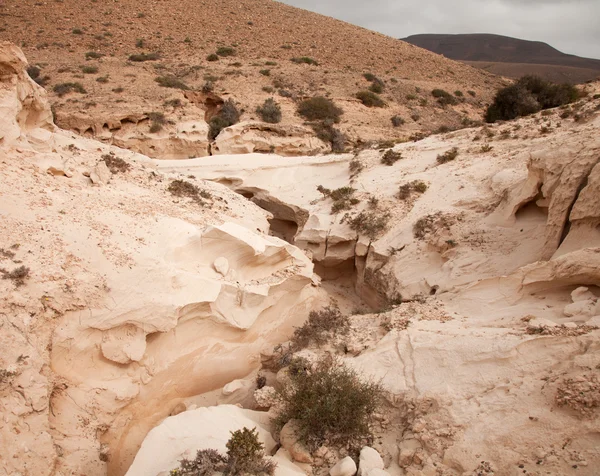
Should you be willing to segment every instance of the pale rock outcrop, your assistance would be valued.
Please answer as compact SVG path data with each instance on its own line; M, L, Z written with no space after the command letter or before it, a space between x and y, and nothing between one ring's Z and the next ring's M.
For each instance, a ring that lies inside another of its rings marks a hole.
M298 126L271 124L259 122L241 122L222 130L211 146L212 155L262 153L273 153L283 156L298 156L315 155L327 152L330 147L314 136L314 132L309 128Z
M19 138L23 134L38 128L53 130L52 115L45 91L30 78L26 71L28 63L21 50L13 44L8 42L0 42L0 115L3 119L0 124L0 145L5 146Z
M245 381L243 380L238 379L229 383L223 387L222 392L225 396L231 395L236 392L244 388L245 386Z
M226 444L233 431L240 430L245 427L249 429L256 428L260 440L264 445L266 454L270 454L276 443L267 429L269 424L268 417L264 413L241 409L231 405L223 405L216 407L210 407L187 411L165 419L162 423L151 430L143 441L142 445L126 475L131 476L154 476L167 473L179 466L179 461L183 458L193 459L197 451L203 449L214 449L223 454L227 452Z
M69 111L57 113L57 125L62 128L75 131L82 135L154 158L176 160L207 156L209 143L207 138L208 126L204 120L184 121L178 122L174 125L167 123L161 126L160 130L154 132L150 130L152 124L148 114L139 106L126 105L119 108L112 108L108 110L95 110L93 114Z
M383 470L384 468L384 462L379 453L375 449L371 447L366 446L361 449L359 457L358 476L368 476L372 470L378 469Z
M269 386L265 386L265 387L255 390L253 396L257 404L258 408L269 408L274 405L278 402L278 395L277 390L273 387Z
M357 467L355 462L350 456L346 456L346 457L337 462L330 470L329 473L330 476L354 476L357 471Z
M285 424L281 430L279 437L281 446L288 451L291 456L293 461L311 464L313 459L309 451L302 442L299 441L297 437L297 421L291 420Z

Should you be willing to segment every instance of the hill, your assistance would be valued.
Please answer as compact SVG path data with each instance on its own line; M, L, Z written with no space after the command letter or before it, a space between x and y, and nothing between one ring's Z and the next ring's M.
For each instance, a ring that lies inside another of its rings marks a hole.
M210 154L204 112L210 113L205 96L191 95L189 91L200 91L209 82L218 100L232 98L243 111L241 121L256 121L255 108L274 95L283 110L282 126L297 125L303 121L295 113L298 100L313 95L329 96L345 110L340 127L352 144L382 138L403 139L416 132L436 129L442 126L453 128L478 118L502 80L490 74L415 47L404 42L337 20L269 0L140 1L128 0L107 4L94 1L63 0L57 3L27 2L8 0L0 5L0 39L16 42L22 48L31 64L39 68L39 81L48 91L60 126L156 157L185 158ZM366 108L356 97L356 93L370 87L363 73L372 73L384 82L382 98L388 106L382 108ZM431 92L435 88L465 93L456 106L440 108ZM160 133L149 133L152 111L165 115ZM405 123L399 127L392 127L391 116L400 116ZM70 84L75 90L65 93Z
M554 81L565 81L576 83L597 78L600 74L600 60L565 54L545 43L536 41L529 41L505 36L489 34L423 34L413 35L402 40L454 60L463 61L473 66L482 68L494 73L518 78L524 74L538 74Z

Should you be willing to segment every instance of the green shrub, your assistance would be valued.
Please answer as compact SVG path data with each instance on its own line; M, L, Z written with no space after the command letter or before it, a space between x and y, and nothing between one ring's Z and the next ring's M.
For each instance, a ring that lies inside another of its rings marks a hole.
M341 153L345 151L346 137L340 130L334 127L332 121L328 120L321 121L311 124L311 126L318 138L325 142L330 144L333 153Z
M443 154L438 155L436 159L439 164L443 164L454 160L459 155L458 148L454 147L450 149Z
M458 90L457 89L454 93L455 96L458 97L462 97L460 98L464 97L464 95L462 91Z
M359 200L354 197L355 189L349 186L342 187L334 190L330 190L320 185L316 189L325 196L323 197L331 198L333 202L331 213L336 213L343 210L349 210L351 206L359 203Z
M236 51L235 49L231 47L224 46L222 47L217 48L216 53L218 56L225 57L235 56L236 55Z
M260 74L264 76L270 76L270 74L271 74L269 69L263 69L259 71Z
M269 123L279 123L282 118L282 114L281 109L278 103L272 98L267 98L262 106L257 107L256 111L260 116L263 121Z
M371 82L377 80L375 79L379 79L373 74L368 72L369 73L364 73L363 76L367 81Z
M477 96L476 95L476 92L473 90L468 90L467 93L473 97Z
M372 82L371 86L369 87L369 91L373 92L374 93L379 94L383 92L385 85L383 81L378 78L375 78Z
M373 415L382 401L383 392L378 384L362 381L354 371L332 360L321 361L313 370L309 368L302 372L289 373L292 383L284 387L281 392L282 407L274 422L279 429L292 419L297 421L298 438L311 450L315 450L325 443L329 446L359 449L363 444L363 440L371 437L370 428Z
M240 118L240 113L232 99L228 99L223 104L218 114L209 120L209 139L213 140L218 136L222 129L238 123Z
M41 73L41 69L37 66L29 66L26 70L31 79L35 80L39 78Z
M259 440L256 428L251 430L245 427L243 429L232 432L229 440L226 444L227 456L221 455L217 450L211 449L199 450L194 460L181 459L179 468L170 471L170 476L212 476L217 473L221 473L226 476L256 475L261 476L272 476L276 468L276 464L266 459L264 453L264 446Z
M104 56L102 53L91 51L89 51L85 53L85 59L87 60L94 59L98 59L103 57Z
M384 107L386 104L377 94L371 91L361 91L356 94L356 98L360 100L365 106L370 107Z
M82 65L81 70L84 74L94 74L98 73L99 68L96 66L83 66Z
M129 61L136 62L155 61L159 59L160 59L160 54L155 52L151 52L153 53L147 53L133 54L128 57Z
M219 56L217 54L213 53L211 54L209 54L206 58L207 61L212 62L217 61L219 60Z
M485 120L490 123L500 120L510 120L535 113L541 110L560 106L575 101L579 95L578 91L573 85L565 84L554 84L536 76L529 75L521 78L515 83L499 90L496 94L494 102L486 109Z
M458 101L457 102L456 98L446 91L441 89L432 89L432 94L437 100L440 105L444 107L448 105L456 105Z
M394 165L398 160L402 159L402 155L400 152L396 152L392 149L388 149L384 154L381 159L381 163L390 166Z
M367 212L363 211L354 217L346 219L351 229L372 239L373 239L379 234L386 229L389 219L389 214L385 213L371 211Z
M78 82L68 82L66 83L61 83L54 86L53 91L60 97L61 97L72 92L76 92L81 94L85 94L87 92L82 85Z
M340 116L343 114L343 110L335 105L333 101L327 98L320 96L310 98L303 101L298 105L298 114L310 121L325 120L329 120L337 124L340 120Z
M399 127L405 124L405 120L401 117L397 115L391 117L391 120L393 127Z
M329 306L319 311L311 311L307 320L302 327L296 328L291 339L292 348L296 351L306 348L312 343L318 346L326 342L331 335L331 333L344 334L348 332L350 324L348 318L341 313L338 307L333 306Z
M171 75L167 76L160 76L155 78L155 81L162 87L178 89L185 90L191 89L183 82L176 77Z
M304 56L305 57L297 57L291 58L291 61L297 64L306 64L318 66L318 62L312 58Z

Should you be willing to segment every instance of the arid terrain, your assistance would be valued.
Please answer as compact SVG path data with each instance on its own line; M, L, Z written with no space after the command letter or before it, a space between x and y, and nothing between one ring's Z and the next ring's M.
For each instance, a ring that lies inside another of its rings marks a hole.
M600 81L578 86L578 100L512 120L482 125L483 112L505 80L382 35L271 1L215 2L153 1L20 3L8 0L2 6L0 58L0 476L183 476L219 474L289 476L438 476L597 475L600 457ZM338 126L347 138L336 154L296 112L303 98L326 95L344 110ZM323 369L338 369L353 385L337 388L325 375L325 390L302 403L297 394ZM243 108L241 120L208 139L212 118L224 111L226 98ZM382 80L386 108L368 108L353 98L357 91L377 83L367 72ZM244 470L233 443L245 428L254 432L243 448L260 447L260 458ZM273 94L281 104L282 122L265 123L252 111ZM314 432L334 422L337 434L305 434L304 419L315 408L323 409ZM77 81L86 92L58 93L54 86ZM156 76L184 82L189 89L160 87ZM235 55L205 60L220 47L235 49ZM430 91L449 90L452 104L442 104ZM129 61L130 54L158 54L149 61ZM290 62L291 57L316 59L319 65ZM406 122L392 128L392 115L406 116ZM299 411L291 417L289 402L298 399Z
M316 95L331 96L345 112L339 127L353 144L373 140L390 140L406 138L417 132L459 127L466 122L480 119L481 113L502 81L496 76L434 54L395 39L336 20L269 0L219 1L121 1L117 4L93 1L63 0L53 3L7 0L0 5L0 39L9 40L22 47L31 64L40 67L39 80L48 91L58 126L157 158L188 158L211 154L206 127L201 124L213 106L201 92L206 83L211 83L214 94L223 99L232 98L242 111L241 122L253 122L257 117L255 110L266 98L275 97L282 106L284 134L304 140L315 134L310 130L290 130L286 126L303 124L296 112L297 99ZM356 94L371 87L363 73L375 74L384 84L381 95L386 107L366 107L356 98ZM436 88L461 95L456 104L441 107L431 93ZM150 113L164 113L166 122L160 131L150 132L153 123ZM55 87L71 83L81 84L81 92L55 93ZM402 118L402 125L393 128L391 119L394 115ZM161 87L157 78L168 78L170 87ZM231 48L222 51L226 56L215 55L219 48ZM307 153L316 150L310 145L305 147ZM262 135L278 135L264 130Z
M407 36L403 40L420 47L439 54L451 59L457 60L500 76L515 78L530 74L534 74L554 82L583 83L590 80L597 80L600 75L600 59L585 58L563 53L543 42L523 40L504 36L488 34L459 34L451 35L429 34Z

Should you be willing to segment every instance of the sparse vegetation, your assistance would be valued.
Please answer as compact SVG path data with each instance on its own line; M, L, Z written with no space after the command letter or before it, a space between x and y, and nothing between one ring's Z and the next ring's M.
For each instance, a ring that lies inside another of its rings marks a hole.
M541 110L556 107L573 102L579 97L578 88L569 84L555 84L544 80L536 76L529 75L521 78L517 82L498 91L493 102L486 110L485 119L489 124L500 120L511 120L515 118L532 114Z
M332 121L328 120L312 123L311 126L318 138L325 142L330 144L333 153L341 153L345 151L346 137L340 130L334 127Z
M96 66L83 66L82 65L81 70L84 74L95 74L98 72L99 68Z
M29 277L30 269L23 265L16 268L11 271L7 271L6 269L0 268L0 274L2 274L2 278L6 280L12 280L16 287L19 287L25 284L25 280Z
M223 46L218 48L217 47L216 53L218 56L225 57L229 57L234 56L238 53L236 51L233 47Z
M89 51L85 53L85 59L87 60L94 59L98 59L103 57L104 55L101 53L93 51Z
M168 76L159 76L155 78L155 81L162 87L178 89L185 90L191 89L183 82L175 76L170 75Z
M159 132L167 122L163 113L159 112L151 112L147 114L149 120L150 120L151 124L149 132L154 133Z
M395 115L391 117L391 120L393 127L399 127L405 124L406 121L401 117L397 115Z
M385 107L386 103L381 99L379 95L371 91L361 91L356 94L356 98L360 100L362 104L368 107Z
M319 63L314 59L309 57L303 56L305 57L297 57L291 58L291 61L297 64L306 64L311 65L318 66Z
M438 103L443 107L450 105L456 105L458 101L455 97L446 91L441 89L433 89L432 92L432 96L436 98Z
M318 96L301 101L297 110L298 114L310 121L323 121L328 120L334 123L338 123L343 112L343 110L334 104L332 100L321 96Z
M218 451L213 449L199 450L194 460L184 459L180 461L180 467L171 471L169 476L212 476L219 473L225 476L241 476L245 475L272 476L276 468L276 464L264 457L264 445L260 442L256 428L251 429L245 428L232 432L229 440L226 444L227 452L226 456L221 455Z
M209 120L209 139L213 140L218 136L222 129L238 123L241 115L237 107L232 99L228 99L223 104L218 114Z
M419 239L423 239L427 234L433 233L437 230L443 228L449 228L449 222L448 217L439 212L438 213L432 214L427 215L421 218L414 224L413 229L413 233L415 237Z
M88 92L84 88L81 83L77 82L68 82L64 83L61 83L54 86L53 91L60 97L61 97L72 92L76 92L81 94L85 94Z
M279 123L282 118L282 114L281 109L278 103L272 98L267 98L262 106L257 107L256 111L264 122L271 123Z
M339 334L344 334L348 332L350 325L348 318L341 313L338 307L333 306L329 306L318 311L311 311L307 320L302 327L296 328L291 339L292 348L295 351L303 349L309 346L310 344L321 345L327 341L332 333Z
M333 201L331 212L335 214L343 210L349 210L354 205L358 204L360 201L354 197L355 189L349 186L342 187L334 190L330 190L320 185L316 189L326 197L331 198Z
M213 53L208 55L207 54L206 60L210 62L214 62L219 60L219 55Z
M355 176L357 175L364 169L364 165L362 163L359 159L355 157L351 162L350 160L349 167L350 174L351 176Z
M485 153L490 152L492 149L493 151L493 146L492 146L489 144L485 144L481 146L480 151L480 152Z
M96 78L96 81L99 83L105 84L109 82L109 77L110 76L106 75L104 76L103 76Z
M208 199L213 198L209 192L200 189L195 185L187 181L178 179L179 180L173 180L168 187L168 191L174 196L183 198L184 197L190 198L196 202L202 205L204 203L202 199Z
M160 59L160 54L156 52L151 52L153 53L144 53L134 54L130 55L128 59L133 62L138 62L155 61Z
M264 76L270 76L271 72L270 69L263 69L259 71L260 74Z
M447 151L443 154L438 155L436 160L440 164L444 164L450 161L452 161L456 159L456 158L459 154L458 148L454 147Z
M73 29L72 30L72 34L77 35L83 35L83 31L79 28L75 28Z
M400 152L396 152L392 149L388 149L384 154L381 159L381 163L390 166L394 165L397 161L403 158L401 153Z
M411 196L412 192L423 193L428 189L427 184L420 180L417 180L404 184L399 187L398 198L404 200L408 199Z
M389 214L376 211L363 211L354 217L345 217L345 220L353 230L370 238L373 239L379 234L386 229L390 217Z
M297 420L298 438L312 451L326 443L330 446L359 448L364 440L371 436L370 427L372 417L382 401L382 389L377 383L362 381L356 372L333 360L324 360L313 368L308 368L300 372L288 372L293 382L281 390L282 409L275 419L276 426L280 428L291 419Z
M131 169L131 165L122 159L117 157L113 154L102 154L102 159L105 163L112 174L123 173L127 172Z

